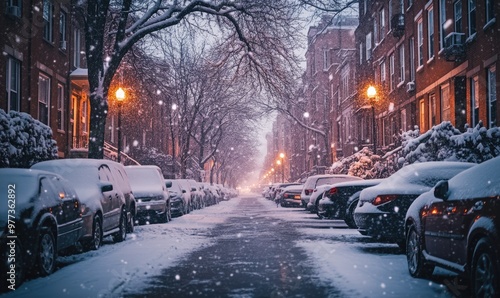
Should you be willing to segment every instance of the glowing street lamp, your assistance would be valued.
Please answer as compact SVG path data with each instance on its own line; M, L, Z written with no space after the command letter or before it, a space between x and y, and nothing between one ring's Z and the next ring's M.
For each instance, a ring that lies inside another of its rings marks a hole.
M121 162L121 156L122 136L121 119L122 109L122 105L125 98L125 91L120 87L119 87L115 94L118 104L118 149L118 154L117 158L118 162Z
M369 98L372 109L372 126L373 150L374 154L378 153L377 152L377 145L376 128L375 109L375 105L377 92L375 88L375 87L370 85L367 90L367 97Z
M284 153L280 153L279 155L281 160L281 176L282 176L281 178L283 184L284 182L284 159L285 155Z

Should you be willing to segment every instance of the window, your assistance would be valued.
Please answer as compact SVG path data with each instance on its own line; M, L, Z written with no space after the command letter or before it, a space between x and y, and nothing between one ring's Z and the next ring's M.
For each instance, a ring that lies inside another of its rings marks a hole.
M395 67L394 62L395 64L394 55L395 54L391 54L389 59L390 75L390 79L389 83L390 91L393 91L395 86Z
M413 5L413 0L409 0L407 1L408 5L408 9L409 8Z
M407 124L406 113L406 109L401 109L401 113L400 111L401 117L401 130L403 131L407 131Z
M449 86L448 84L441 87L441 121L449 121L451 120L450 103L450 99Z
M414 37L411 37L409 40L409 56L410 76L409 80L411 81L415 81L415 60L414 41Z
M22 7L22 0L7 0L6 3L8 9L7 13L10 15L12 15L20 18L21 17Z
M434 57L434 26L433 7L431 6L427 11L428 22L427 22L428 47L428 58L429 60Z
M372 36L371 32L366 35L366 60L369 60L371 58L372 44Z
M12 57L7 58L6 75L6 80L7 100L8 104L7 111L13 110L20 111L20 62Z
M494 0L485 0L485 6L486 20L485 18L486 24L487 24L495 18L494 9Z
M404 0L399 0L400 12L402 14L404 14L405 10L404 12Z
M471 110L471 125L474 127L478 124L479 120L479 86L478 77L476 76L472 78L470 78L470 89L471 107L470 112Z
M446 0L440 0L439 3L439 18L440 24L439 31L440 29L439 36L439 48L440 50L443 49L444 45L445 31L445 25L447 20L446 17L446 9L445 4L446 6Z
M468 0L468 32L469 36L473 36L476 32L476 0Z
M462 32L462 2L461 0L454 2L454 31L457 32Z
M64 92L65 88L62 84L58 84L57 89L57 97L58 95L57 104L57 111L58 115L57 122L57 129L63 131L64 131L65 124L64 113L65 108L64 105Z
M393 15L393 0L389 0L388 5L388 15L389 23L392 19Z
M326 70L327 70L329 66L328 55L328 49L324 49L323 52L323 69Z
M341 94L342 100L346 99L349 95L350 94L349 89L349 67L345 67L342 69L341 76Z
M53 41L53 37L52 33L53 29L53 5L51 0L43 0L43 27L44 25L43 38L47 41L51 42Z
M50 78L42 74L39 74L38 89L38 120L44 124L49 125L50 113L49 106L50 108Z
M363 62L363 43L361 42L359 46L359 49L360 61L359 61L361 65Z
M404 82L405 80L405 63L404 48L404 44L402 44L399 48L399 62L400 66L399 77L399 82Z
M380 31L379 29L380 35L380 40L382 40L383 39L386 32L385 12L384 8L382 8L379 13L379 19Z
M418 64L419 66L423 66L423 24L422 19L419 19L418 23L417 24L417 31L418 37L417 35L418 47Z
M88 109L88 105L87 100L83 100L82 102L81 115L81 127L83 132L86 133L87 131L87 125Z
M373 31L374 47L376 46L379 41L378 31L379 27L378 29L377 17L375 13L372 17L373 21Z
M429 128L434 127L432 126L436 125L436 100L434 92L429 95Z
M66 41L66 12L65 12L61 10L60 15L59 34L60 46L58 47L62 50L66 50L67 46Z
M488 117L489 127L493 127L497 126L497 107L496 84L496 66L492 66L487 69L487 90L488 112Z
M385 61L381 63L380 68L380 79L382 83L385 83L386 79L386 65Z
M420 121L419 122L420 130L422 133L425 129L425 101L423 100L421 100L419 104L420 107L419 112L419 116Z
M73 59L73 63L74 67L80 67L80 46L81 48L80 41L80 31L79 29L75 29L74 32L74 46Z

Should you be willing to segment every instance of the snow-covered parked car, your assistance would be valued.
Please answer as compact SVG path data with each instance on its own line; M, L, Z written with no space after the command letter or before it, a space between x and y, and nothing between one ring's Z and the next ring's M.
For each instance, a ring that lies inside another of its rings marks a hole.
M321 218L326 218L343 219L350 228L357 228L354 221L354 211L358 203L360 192L365 188L374 186L380 183L384 179L369 179L367 180L359 180L337 183L331 186L325 193L320 201L319 200L317 215Z
M0 169L0 186L2 190L0 197L0 275L3 285L13 285L15 289L21 284L26 274L46 276L52 273L56 268L56 259L59 251L75 245L80 238L83 224L80 214L82 206L77 194L67 181L57 174L36 170L35 169Z
M133 166L126 166L125 169L129 177L131 186L137 203L137 218L139 222L150 222L154 220L164 223L171 221L171 207L168 187L171 186L171 182L164 180L161 170L158 166L152 165L135 165Z
M165 179L166 184L170 183L172 185L168 189L170 197L171 213L172 215L179 216L190 213L190 196L182 186L179 180L173 179Z
M303 186L302 184L290 184L292 185L285 186L280 193L279 199L278 197L277 200L277 204L279 203L281 207L289 207L287 206L300 207L301 205L300 194L302 190Z
M496 157L464 171L447 181L439 181L434 188L418 197L406 212L405 226L407 246L406 251L409 273L414 277L429 277L433 272L435 265L457 272L470 281L471 297L500 297L500 176L497 172L500 168L500 157Z
M313 191L307 204L307 211L308 209L310 213L317 213L319 201L323 198L325 191L327 191L331 189L332 188L332 184L325 184L323 185L317 186Z
M361 191L359 201L354 213L354 217L358 230L361 234L371 236L383 240L396 243L401 247L405 247L404 220L407 210L415 199L421 194L431 189L439 180L447 180L464 170L476 165L473 163L438 161L430 162L416 163L404 167L377 185L372 187L367 188Z
M60 159L41 162L32 166L33 169L37 169L44 170L56 173L66 178L75 189L82 203L86 206L82 214L84 222L83 235L81 241L85 248L97 250L102 244L103 237L110 235L116 243L125 240L127 232L131 230L133 226L133 217L135 214L135 200L131 190L128 178L122 165L116 162L110 160L90 159Z
M349 175L339 174L332 175L330 174L324 174L320 175L315 175L308 177L304 185L303 189L301 193L301 198L302 206L307 210L307 206L314 189L321 185L330 184L355 180L361 180L361 178Z

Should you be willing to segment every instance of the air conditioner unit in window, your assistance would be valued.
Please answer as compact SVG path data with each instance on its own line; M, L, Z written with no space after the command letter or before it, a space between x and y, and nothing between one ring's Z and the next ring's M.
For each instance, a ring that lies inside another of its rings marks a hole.
M415 82L411 81L413 82L408 82L407 85L407 92L411 92L415 90Z
M65 41L60 41L60 49L65 50L66 50L67 46L67 42L64 40Z
M8 16L19 17L21 16L20 7L16 6L8 6L6 12L6 13Z
M445 37L444 42L444 51L443 51L446 61L461 61L465 56L465 34L457 32L452 32Z

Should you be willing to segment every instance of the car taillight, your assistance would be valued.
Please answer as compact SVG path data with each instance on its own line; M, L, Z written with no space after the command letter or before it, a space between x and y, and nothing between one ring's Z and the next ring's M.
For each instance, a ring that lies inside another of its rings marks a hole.
M338 192L337 188L335 187L334 187L330 189L327 194L330 195L332 195Z
M308 195L312 194L313 190L314 189L305 189L304 191L306 195Z
M378 195L373 202L373 205L377 206L394 200L397 198L397 195Z

